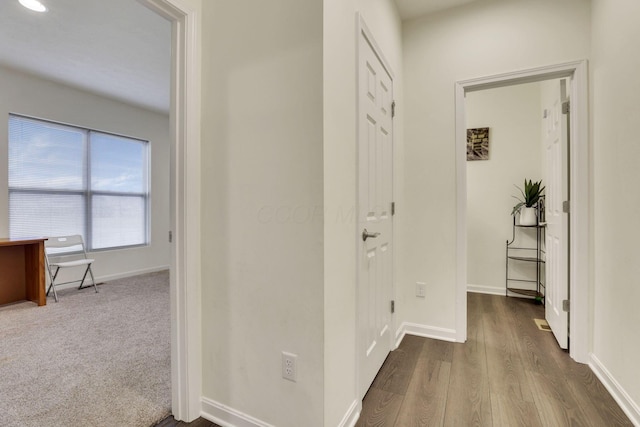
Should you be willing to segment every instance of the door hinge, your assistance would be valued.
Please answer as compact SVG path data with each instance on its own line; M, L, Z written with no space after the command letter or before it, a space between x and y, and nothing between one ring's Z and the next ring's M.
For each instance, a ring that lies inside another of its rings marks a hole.
M394 101L392 101L391 108L391 114L392 118L395 117L396 111L396 102Z
M562 113L564 114L568 114L570 111L570 101L564 101L562 104Z
M168 234L169 243L173 242L172 241L172 231L169 231Z
M395 202L392 202L391 205L391 214L392 216L395 215Z
M564 312L569 312L570 310L570 301L568 300L563 300L562 303L562 308Z
M395 311L395 302L393 299L391 302L391 313L394 313Z
M564 213L570 213L570 201L563 201L562 205L562 209Z

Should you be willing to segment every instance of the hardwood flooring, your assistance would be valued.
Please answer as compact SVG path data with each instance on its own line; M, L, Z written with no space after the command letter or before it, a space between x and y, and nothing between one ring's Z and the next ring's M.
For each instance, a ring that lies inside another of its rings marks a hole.
M525 299L470 293L468 297L468 338L466 343L459 344L406 335L398 349L390 353L363 401L363 410L356 427L375 426L379 427L448 426L586 426L633 426L588 366L574 362L567 353L559 348L551 332L539 330L532 319L544 317L544 308Z

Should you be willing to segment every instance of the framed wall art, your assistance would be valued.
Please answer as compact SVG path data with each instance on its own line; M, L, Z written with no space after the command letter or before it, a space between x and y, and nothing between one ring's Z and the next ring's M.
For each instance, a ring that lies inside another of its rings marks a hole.
M482 160L489 160L489 127L484 128L479 128L467 129L467 161Z

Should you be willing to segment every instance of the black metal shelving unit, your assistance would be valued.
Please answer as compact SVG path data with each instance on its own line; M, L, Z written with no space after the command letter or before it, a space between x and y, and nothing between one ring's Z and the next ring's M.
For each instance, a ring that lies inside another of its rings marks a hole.
M539 303L544 303L545 289L545 285L543 279L544 275L545 255L544 245L545 223L539 223L536 225L524 225L516 224L515 214L513 218L512 237L511 241L506 240L506 273L505 296L511 296L510 293L535 298ZM520 263L535 263L535 279L523 278L515 278L510 275L510 264L515 262ZM536 237L536 247L524 246L520 243L516 242L516 237L521 237L519 233L523 233L525 229L535 229ZM535 285L535 289L528 289L517 287L517 283L531 283Z

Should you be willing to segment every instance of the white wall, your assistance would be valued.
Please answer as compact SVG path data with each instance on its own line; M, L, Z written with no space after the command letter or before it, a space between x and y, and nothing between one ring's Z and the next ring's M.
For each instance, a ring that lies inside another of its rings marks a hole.
M637 361L640 350L640 333L638 335L640 290L638 283L640 272L638 242L640 231L634 224L640 212L640 195L635 189L640 181L640 169L637 164L640 153L640 145L637 138L640 119L640 105L637 98L640 93L640 57L636 48L640 43L640 29L636 19L640 14L640 3L633 0L593 0L593 59L591 64L593 168L593 228L594 232L593 253L594 277L592 301L593 307L593 355L635 403L635 422L640 426L640 372Z
M210 408L222 405L276 426L323 426L324 343L323 338L324 301L323 144L323 68L322 47L323 13L321 0L253 0L238 2L217 0L203 2L202 91L202 332L203 396ZM298 354L298 380L294 383L281 378L281 350Z
M324 367L325 371L324 408L325 425L338 425L356 398L355 368L356 356L355 349L356 303L356 246L354 239L356 232L356 217L348 212L355 212L356 180L356 37L355 0L324 0L324 7L324 134L324 198L326 214L324 230L325 244L324 250L325 298L324 336L325 350Z
M400 21L392 0L360 1L306 1L282 0L265 4L258 1L240 5L221 1L204 3L203 70L203 219L203 259L210 260L203 268L203 397L208 407L224 405L273 425L338 425L356 402L355 377L355 311L356 259L355 242L356 116L356 11L360 11L396 72L396 102L401 105L401 54ZM287 382L280 377L280 352L284 350L299 354L299 382ZM396 141L401 141L402 127L396 126Z
M398 52L397 20L390 1L328 0L321 2L279 0L266 6L256 0L241 6L219 0L205 3L203 54L203 260L203 396L278 425L336 425L353 402L355 275L354 222L330 223L338 211L355 200L355 76L355 10L360 10L394 68L399 60L396 81L406 89L396 124L401 135L396 156L397 219L396 223L398 320L448 328L455 327L455 200L454 81L586 58L593 40L592 78L594 242L593 352L635 402L640 401L640 382L633 356L640 351L640 343L633 329L638 323L635 246L638 236L624 220L640 210L640 200L626 190L637 178L633 161L640 154L633 138L640 112L631 93L640 92L640 81L634 72L640 64L634 49L640 37L632 17L640 15L639 5L631 0L594 0L593 14L588 0L545 2L482 1L405 23L403 53ZM288 211L283 209L280 223L256 219L262 207L292 206L318 206L326 212L323 220L286 221ZM299 352L302 376L297 384L284 382L279 376L281 349ZM414 282L428 282L428 299L414 297ZM590 19L595 29L590 37Z
M515 185L523 189L523 179L541 180L541 126L540 83L531 83L467 93L465 101L467 128L490 127L490 160L467 161L467 281L471 289L484 292L505 293L505 241L512 238L512 221L511 210L517 202L512 196L519 196L519 192ZM512 277L527 277L531 266L511 262ZM536 244L527 239L527 230L519 229L517 238L526 245Z
M97 280L106 280L169 267L169 246L167 235L169 228L169 116L143 109L2 67L0 71L0 153L0 176L4 177L0 182L0 236L8 236L9 231L8 216L8 113L14 113L149 140L151 149L151 209L150 245L146 247L96 252L90 255L97 260L92 267Z
M559 2L533 2L496 0L469 4L404 23L403 34L404 47L405 129L404 147L405 157L404 175L406 208L405 227L411 230L411 236L401 241L399 257L404 260L404 267L399 271L401 298L404 318L418 324L443 328L453 334L455 328L456 278L456 209L454 85L456 81L587 58L590 47L590 2L586 0L570 0ZM427 282L427 298L415 298L415 281Z
M629 92L640 92L640 81L632 71L640 66L632 48L640 37L631 17L639 15L638 5L629 0L595 0L592 16L589 1L537 2L484 1L405 23L403 53L399 53L398 23L390 1L310 1L281 0L265 5L257 0L242 6L220 1L205 2L203 53L203 260L203 396L276 425L337 425L353 402L355 291L355 223L330 220L346 205L351 209L355 194L355 90L355 10L360 10L394 68L404 55L395 80L406 89L403 103L399 103L399 153L396 157L396 181L400 202L396 223L398 320L448 328L455 326L455 200L454 81L589 57L591 39L594 45L593 77L594 177L594 353L636 402L640 400L638 372L632 364L640 344L632 329L638 322L635 247L638 238L620 217L640 210L640 201L622 190L637 179L632 161L638 156L633 130L640 113ZM280 379L280 350L292 351L300 355L300 377L297 384ZM414 282L428 282L428 299L414 297ZM324 219L305 216L311 206L325 212ZM280 217L260 216L280 208ZM594 36L590 38L590 18L594 20Z
M395 73L394 94L398 111L402 110L401 24L394 2L390 0L324 0L324 185L325 217L324 235L325 313L324 326L325 358L324 362L325 376L324 390L325 410L324 426L337 426L360 403L356 396L355 370L356 352L356 241L357 232L355 211L357 163L356 158L356 57L357 35L356 11L360 13ZM397 120L394 124L395 165L399 165L402 154L402 122ZM394 177L397 190L401 174ZM400 200L400 192L396 191L396 201Z

